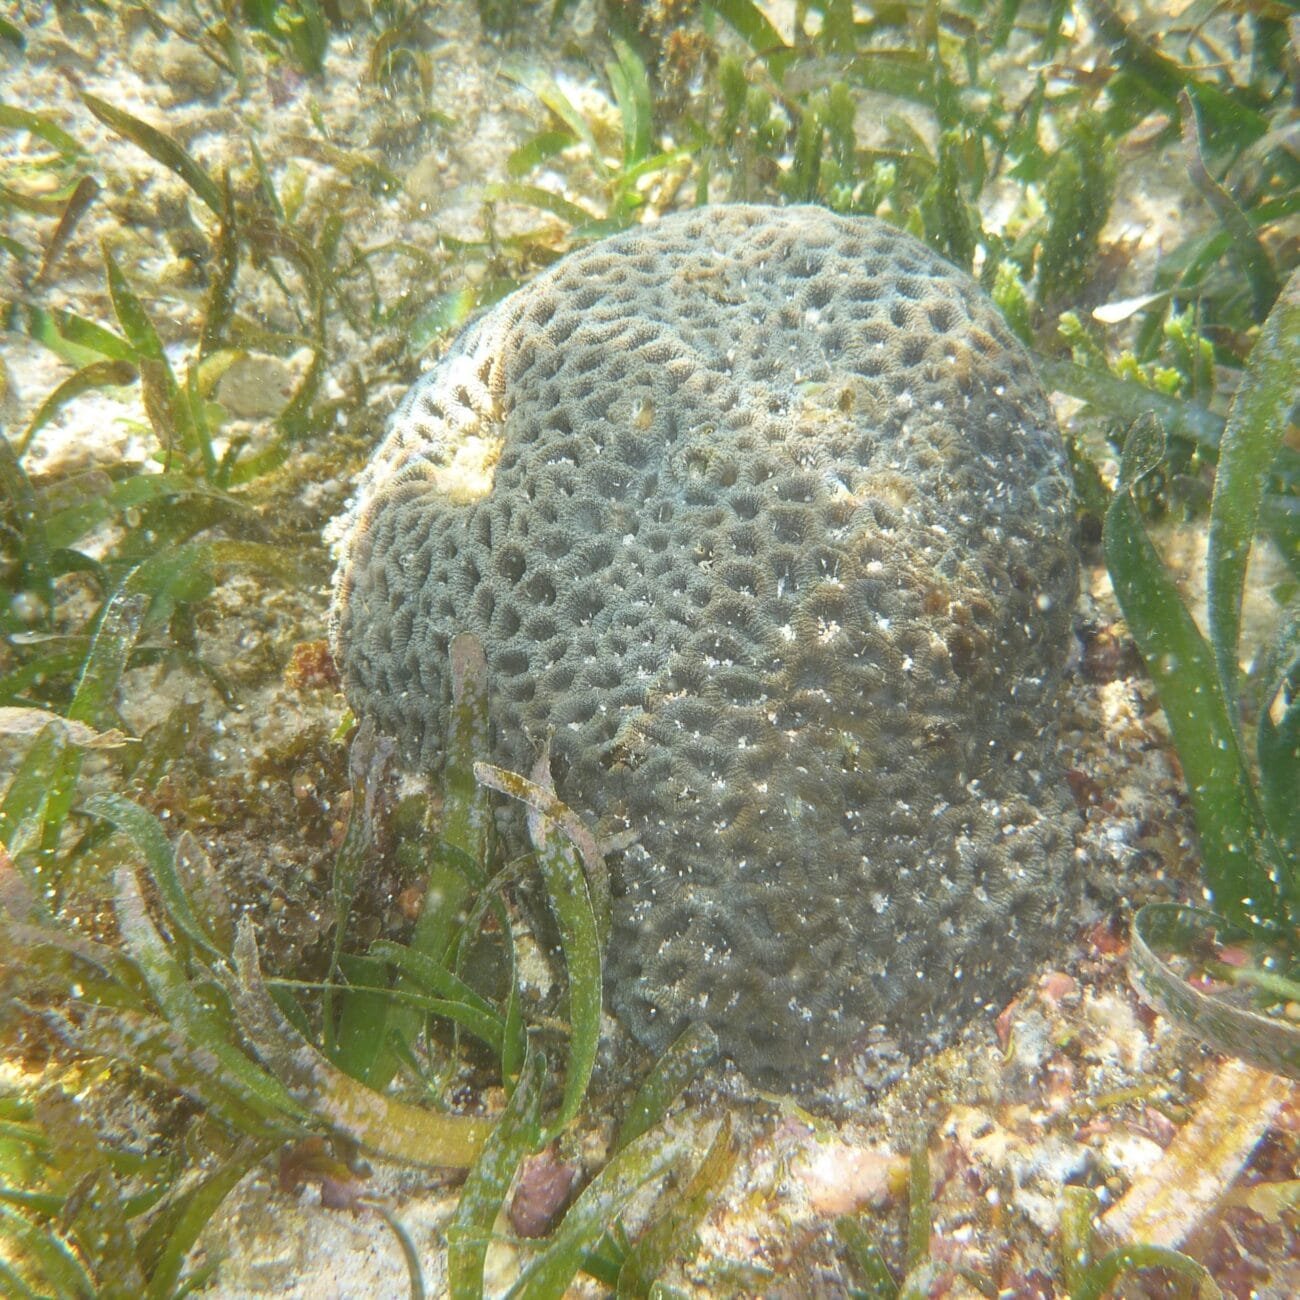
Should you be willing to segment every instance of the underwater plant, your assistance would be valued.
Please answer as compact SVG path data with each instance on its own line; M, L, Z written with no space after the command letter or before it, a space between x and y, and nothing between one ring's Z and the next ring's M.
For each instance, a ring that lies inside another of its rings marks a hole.
M263 927L260 975L249 943L237 948L219 883L225 864L176 827L202 827L177 798L159 798L156 778L186 749L210 748L241 687L207 661L202 626L236 572L272 577L290 593L305 593L323 576L305 556L320 521L282 528L307 479L345 481L374 429L364 414L478 307L491 304L575 243L704 200L810 201L839 212L879 214L973 270L1037 354L1047 382L1111 421L1117 447L1139 411L1156 412L1132 438L1131 477L1114 501L1133 586L1150 595L1155 563L1136 541L1142 510L1205 512L1216 457L1229 454L1237 488L1254 474L1224 438L1219 410L1293 264L1285 223L1299 211L1294 154L1287 147L1297 46L1283 8L1202 5L1160 23L1121 17L1109 3L854 5L808 0L782 34L752 0L599 7L618 40L572 38L563 29L569 4L484 0L476 9L501 29L508 70L501 98L530 95L537 116L507 157L474 189L482 236L457 238L433 197L419 235L373 237L404 194L411 157L453 139L461 107L442 90L439 20L449 7L396 1L18 6L0 19L7 96L0 161L5 326L69 364L0 441L0 910L22 941L4 955L5 1047L41 1081L0 1095L0 1236L23 1258L4 1255L0 1289L20 1294L175 1294L198 1288L216 1263L185 1273L186 1251L244 1173L281 1155L286 1187L314 1180L365 1209L354 1142L387 1143L383 1117L412 1116L413 1133L459 1134L473 1165L455 1221L452 1276L461 1297L477 1290L514 1173L555 1133L562 1115L599 1116L587 1090L602 999L589 980L601 912L594 877L554 826L544 835L551 884L571 907L556 967L577 984L540 1016L510 991L517 920L505 896L533 868L508 864L446 819L482 817L472 759L432 838L405 848L426 894L452 903L423 909L402 943L368 929L383 756L356 745L353 809L329 888L324 959L270 956L275 919L237 900ZM1214 634L1179 667L1190 718L1175 743L1208 752L1198 736L1229 742L1230 774L1255 782L1254 804L1208 799L1211 843L1266 826L1280 857L1261 852L1244 885L1229 870L1209 883L1224 913L1236 897L1259 919L1149 911L1133 949L1171 1005L1190 998L1197 1023L1227 1026L1214 1041L1291 1060L1286 1010L1296 976L1279 888L1294 867L1294 654L1222 670ZM680 1147L657 1123L717 1045L698 1030L668 1051L632 1104L615 1149L631 1151L548 1234L523 1245L530 1287L561 1289L575 1267L626 1294L669 1293L660 1279L669 1261L691 1259L696 1226L727 1182L737 1139L691 1115ZM218 150L160 103L136 114L104 83L49 106L20 99L27 78L90 22L124 44L145 28L198 50L218 72L239 121ZM1105 162L1181 153L1213 220L1161 249L1151 280L1124 301L1097 304L1125 243L1101 234L1109 209L1129 200ZM31 451L76 404L101 391L136 399L150 464L96 462L89 472L41 478ZM301 355L287 403L256 431L229 438L220 379L243 354ZM179 707L134 742L117 704L146 681L142 666L181 664L217 688L210 708ZM1300 573L1294 446L1282 446L1263 487L1258 523ZM150 170L185 187L165 248L143 251L126 192ZM242 100L268 69L310 89L290 144L248 119ZM105 1087L183 1100L151 1109L152 1145L122 1141L101 1124ZM385 102L383 132L342 129L324 92L343 66ZM510 1093L505 1111L443 1115L458 1070ZM1100 527L1108 506L1095 444L1072 449L1088 527ZM653 1226L632 1240L620 1220L641 1177L667 1172ZM559 814L539 779L482 768L479 776ZM1062 1286L1100 1286L1062 1252ZM114 132L114 150L87 150L93 117ZM562 35L541 54L529 54L547 17ZM139 152L135 168L104 166L124 141ZM308 1081L280 1055L287 1043L313 1064ZM154 277L160 260L183 273L184 293ZM328 818L303 812L295 833L313 835Z
M1293 423L1300 361L1300 276L1292 274L1259 333L1221 440L1209 522L1206 580L1208 637L1198 628L1145 533L1134 492L1159 467L1165 455L1163 433L1157 418L1148 416L1131 426L1124 447L1120 482L1105 519L1106 554L1118 598L1160 695L1196 811L1205 883L1206 908L1155 902L1141 908L1133 921L1132 976L1144 996L1215 1047L1300 1078L1300 1030L1292 1011L1300 1001L1300 640L1300 601L1293 591L1267 643L1259 649L1251 679L1244 683L1239 662L1242 593L1265 492L1272 483L1293 510L1298 498L1292 456L1282 456L1284 437ZM1255 745L1248 745L1247 718L1254 716Z
M178 1090L203 1108L192 1137L211 1151L206 1172L170 1192L171 1161L131 1162L83 1136L76 1100L53 1086L34 1102L0 1098L8 1120L0 1208L23 1252L25 1275L5 1263L6 1276L25 1289L40 1279L63 1294L172 1296L199 1285L216 1261L175 1290L187 1252L219 1202L251 1167L288 1142L291 1176L348 1185L360 1152L433 1169L470 1170L448 1237L450 1294L478 1297L494 1222L521 1163L563 1135L583 1104L595 1055L601 1008L600 938L588 883L601 869L591 836L548 789L544 771L531 781L486 764L486 666L481 647L466 635L452 647L454 681L441 835L434 845L425 893L443 904L427 908L409 946L379 939L332 978L319 1038L294 994L308 985L264 977L250 921L232 925L230 901L200 844L189 834L171 846L156 818L122 795L94 795L82 810L127 834L141 861L116 875L114 905L120 948L72 935L53 922L7 854L0 858L0 941L9 959L6 991L80 1055L119 1061ZM691 1028L665 1053L631 1102L609 1160L525 1261L511 1295L560 1296L594 1249L600 1261L590 1266L644 1295L669 1253L682 1243L734 1161L729 1124L660 1123L684 1087L717 1053L709 1031ZM492 833L489 788L526 802L538 866L562 939L568 978L567 1072L554 1113L546 1114L554 1090L545 1054L522 1018L511 925L497 896L512 869L484 879ZM421 1047L426 1017L468 1033L497 1055L510 1101L490 1120L419 1107L361 1081L388 1052L424 1078L446 1049L436 1042ZM336 863L335 889L344 907L373 830L374 789L384 762L358 737L352 817ZM488 999L469 984L462 965L486 912L499 914L509 976L504 999ZM620 1227L620 1212L639 1189L676 1171L679 1186L662 1197L648 1226L632 1239ZM412 1269L412 1294L420 1293L419 1266L397 1220L388 1218ZM312 1138L332 1138L334 1157L309 1144ZM98 1195L73 1198L92 1176ZM128 1195L127 1175L143 1188ZM351 1204L362 1194L334 1192Z

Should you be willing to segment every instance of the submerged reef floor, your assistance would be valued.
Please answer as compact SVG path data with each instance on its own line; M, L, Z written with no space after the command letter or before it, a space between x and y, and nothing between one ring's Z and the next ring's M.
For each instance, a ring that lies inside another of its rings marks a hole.
M1295 1098L1216 1056L1141 1004L1126 978L1127 925L1137 901L1184 897L1199 879L1192 818L1163 715L1121 618L1097 546L1085 546L1075 654L1061 696L1062 759L1082 822L1075 849L1087 896L1077 923L1000 1013L976 1017L948 1049L909 1068L882 1090L847 1070L814 1107L744 1088L725 1069L691 1088L682 1126L730 1114L740 1157L699 1228L700 1250L668 1279L690 1296L844 1296L834 1219L859 1212L890 1259L905 1253L907 1154L928 1139L933 1187L931 1252L936 1259L1006 1279L1017 1297L1053 1296L1064 1183L1087 1182L1107 1212L1167 1174L1166 1156L1201 1107L1244 1095L1265 1119L1249 1178L1297 1178L1300 1114ZM0 99L33 106L72 129L113 178L113 201L92 206L53 274L59 302L91 320L113 321L99 248L104 239L157 304L164 344L179 355L201 330L205 295L187 278L181 182L86 113L72 80L167 128L217 174L245 158L240 121L256 119L266 168L301 191L307 211L348 208L367 179L356 159L381 152L405 190L368 196L357 246L427 242L431 204L442 235L483 240L483 207L470 187L509 180L504 161L536 131L536 109L527 91L496 76L503 53L469 3L437 6L434 105L449 121L427 148L418 115L403 120L368 74L365 45L331 40L324 86L250 43L242 97L174 34L96 10L30 27L27 61L0 69ZM331 935L330 872L346 820L349 787L341 695L322 648L329 602L325 527L342 509L386 416L415 372L410 357L395 365L390 335L336 315L323 393L356 396L359 373L370 377L347 425L301 443L251 490L251 532L307 556L308 580L288 588L247 575L224 579L198 608L190 630L196 657L166 656L123 673L118 708L127 733L140 737L163 720L176 729L176 755L151 789L151 811L201 840L240 911L255 920L264 968L323 979ZM389 1297L407 1293L407 1270L389 1226L364 1203L342 1211L264 1163L242 1181L205 1229L188 1266L223 1260L205 1297ZM137 386L83 392L40 429L24 467L41 483L147 464L156 453ZM1182 164L1146 156L1121 159L1121 194L1100 245L1126 250L1109 297L1144 292L1159 249L1179 240L1197 211ZM74 1081L103 1134L181 1134L185 1106L28 1038L0 1070L9 1086ZM421 1260L427 1295L445 1293L445 1237L462 1178L375 1165L363 1193L399 1219ZM222 440L268 445L270 424L311 363L308 350L261 351L254 339L221 379ZM608 1017L591 1100L558 1151L562 1162L597 1169L648 1060ZM1300 1295L1293 1228L1251 1220L1252 1275L1230 1211L1204 1218L1200 1255L1226 1279L1267 1278L1260 1295ZM20 430L69 370L28 335L5 334L3 413ZM574 100L612 124L614 107L570 46L594 43L593 5L575 5L562 32L536 40ZM353 907L367 938L410 930L409 873L393 854L359 889ZM1204 528L1164 522L1155 535L1188 591L1203 590ZM77 883L86 933L111 933L107 850L100 878ZM1251 573L1244 633L1273 616L1271 571ZM534 229L537 216L505 201L492 205L491 241ZM1084 441L1103 442L1100 420L1055 394L1056 415ZM411 266L375 261L376 300L399 304ZM489 1253L489 1293L500 1293L518 1274L520 1256L504 1242ZM268 281L265 321L291 333L304 327ZM550 970L533 947L525 971L539 1004L552 994ZM83 776L87 791L117 788L109 759L90 757ZM460 1102L487 1115L500 1111L501 1089L466 1087ZM129 524L108 521L96 537L106 552ZM411 778L397 792L410 805L428 793ZM8 258L6 297L23 289ZM588 1278L571 1295L608 1294Z

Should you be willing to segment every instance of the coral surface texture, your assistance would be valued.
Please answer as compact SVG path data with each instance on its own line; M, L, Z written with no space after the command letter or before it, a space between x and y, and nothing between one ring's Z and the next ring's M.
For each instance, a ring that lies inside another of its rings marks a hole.
M558 792L609 843L614 922L605 965L612 1008L637 1037L658 1050L691 1019L710 1022L728 1054L759 1084L800 1084L856 1052L859 1062L912 1056L945 1039L978 1008L1000 1004L1058 937L1074 900L1072 826L1055 754L1053 715L1077 583L1070 484L1061 438L1026 354L973 280L891 225L814 208L732 206L687 211L576 251L479 318L407 397L361 483L342 538L332 639L352 707L404 743L409 759L436 770L449 701L448 642L460 630L476 632L488 652L496 757L524 772L549 741Z

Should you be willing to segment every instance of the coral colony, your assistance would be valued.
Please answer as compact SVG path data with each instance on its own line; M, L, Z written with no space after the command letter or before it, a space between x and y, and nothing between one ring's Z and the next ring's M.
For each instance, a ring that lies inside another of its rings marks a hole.
M410 760L436 770L449 696L447 645L459 630L476 632L487 649L497 761L525 771L549 742L558 790L612 848L613 932L606 959L612 1009L639 1039L660 1050L688 1020L705 1020L755 1083L805 1083L848 1054L888 1063L943 1041L979 1006L1006 997L1057 937L1074 901L1070 815L1055 758L1052 719L1077 582L1070 483L1062 441L1027 356L976 283L909 236L873 218L844 219L819 208L733 205L686 212L576 251L477 320L402 403L345 520L332 641L354 709L402 741Z

